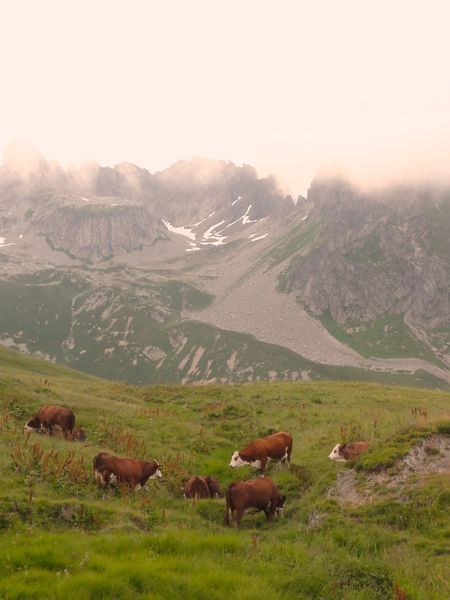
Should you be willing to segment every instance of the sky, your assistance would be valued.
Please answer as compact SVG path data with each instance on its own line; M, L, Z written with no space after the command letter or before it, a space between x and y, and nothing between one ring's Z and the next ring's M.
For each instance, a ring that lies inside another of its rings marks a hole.
M374 185L407 178L449 180L450 136L450 2L434 0L291 0L125 0L0 0L0 150L12 139L28 139L48 157L66 164L92 158L108 166L127 160L157 172L178 160L199 156L255 165L261 177L274 173L282 187L294 195L305 192L316 173L340 171L361 184Z

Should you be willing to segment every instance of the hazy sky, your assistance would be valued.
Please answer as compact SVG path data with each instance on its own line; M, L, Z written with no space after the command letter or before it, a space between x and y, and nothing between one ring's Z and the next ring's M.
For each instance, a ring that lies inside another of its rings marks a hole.
M202 0L88 0L0 0L0 148L16 137L29 139L48 157L64 162L93 158L106 165L128 160L156 172L179 159L199 155L253 164L262 176L272 172L294 193L303 193L319 168L338 165L362 181L379 182L380 178L443 177L450 171L450 2L429 0L332 0L326 1Z

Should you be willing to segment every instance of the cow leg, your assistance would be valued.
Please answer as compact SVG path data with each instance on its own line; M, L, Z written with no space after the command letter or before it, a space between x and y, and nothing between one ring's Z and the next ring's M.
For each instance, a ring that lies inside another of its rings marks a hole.
M278 502L277 500L273 500L269 505L268 514L268 516L266 512L267 519L270 521L272 521L277 508Z
M41 424L41 428L44 433L49 436L52 436L53 434L53 428L52 424L48 422L45 422Z
M268 461L268 457L266 456L260 459L261 466L260 467L260 476L263 477L264 477L265 469Z
M289 446L287 449L287 464L288 468L290 467L291 463L292 446Z
M233 519L233 512L230 507L226 509L225 518L225 523L230 526Z
M244 511L236 511L235 518L235 526L236 528L240 528L240 524L242 516Z

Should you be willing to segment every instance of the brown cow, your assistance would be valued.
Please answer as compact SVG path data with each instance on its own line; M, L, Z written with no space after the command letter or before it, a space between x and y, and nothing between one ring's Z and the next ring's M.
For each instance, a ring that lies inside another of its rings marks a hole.
M234 516L236 527L239 527L241 519L246 510L253 508L264 512L268 520L272 520L275 514L282 514L286 496L280 494L274 482L269 478L259 478L253 480L231 483L226 492L226 507L225 522L230 525Z
M263 475L268 460L281 460L289 465L291 460L292 446L292 437L289 433L283 432L278 432L263 438L258 439L239 451L235 451L231 459L229 467L240 467L247 464L255 468L260 470Z
M362 453L366 451L369 447L367 443L363 441L359 441L351 444L336 444L329 456L330 460L341 461L354 460Z
M184 494L184 498L218 498L221 494L220 486L216 480L210 476L205 477L203 476L192 476L185 485Z
M115 483L122 483L134 487L138 486L143 488L149 479L153 479L158 477L162 477L161 467L158 461L153 459L147 462L134 459L121 458L102 452L95 457L93 461L94 473L96 481L103 486Z
M58 426L60 427L65 438L66 438L72 433L75 422L75 414L69 409L64 407L53 405L43 405L38 411L35 417L27 422L24 428L25 432L30 431L34 431L45 430L51 435L54 426Z

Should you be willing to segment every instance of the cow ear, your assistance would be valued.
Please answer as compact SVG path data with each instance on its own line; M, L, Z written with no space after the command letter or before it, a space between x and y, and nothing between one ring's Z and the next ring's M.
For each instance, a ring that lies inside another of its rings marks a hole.
M344 450L346 448L347 444L345 443L343 444L341 444L339 449L342 450Z

